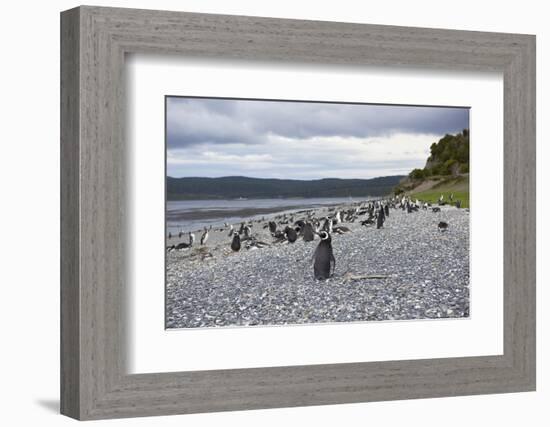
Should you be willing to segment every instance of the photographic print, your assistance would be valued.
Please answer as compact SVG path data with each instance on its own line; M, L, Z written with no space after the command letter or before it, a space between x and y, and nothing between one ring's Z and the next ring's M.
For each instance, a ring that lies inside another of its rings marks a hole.
M460 106L430 106L165 96L166 187L165 230L166 300L166 329L263 326L422 319L463 318L470 316L469 107Z

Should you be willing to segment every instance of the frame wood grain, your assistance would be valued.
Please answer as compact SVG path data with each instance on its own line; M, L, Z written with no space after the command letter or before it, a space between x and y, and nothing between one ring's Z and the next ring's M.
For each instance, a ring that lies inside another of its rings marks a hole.
M262 18L83 6L61 13L61 413L81 420L312 405L535 390L535 36L525 35ZM124 107L124 62L126 53L178 54L188 57L244 59L353 66L380 65L458 70L490 70L504 73L504 355L475 357L147 374L126 374L125 288L127 275L125 226L126 198Z

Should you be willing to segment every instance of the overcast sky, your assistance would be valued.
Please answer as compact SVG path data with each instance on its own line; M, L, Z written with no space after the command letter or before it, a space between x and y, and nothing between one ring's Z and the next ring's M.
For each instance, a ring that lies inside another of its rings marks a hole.
M267 101L207 99L168 97L167 102L167 175L174 177L200 177L245 176L263 178L311 179L328 178L368 178L409 173L414 168L424 166L431 145L447 133L456 133L469 126L469 110L465 108L431 107Z

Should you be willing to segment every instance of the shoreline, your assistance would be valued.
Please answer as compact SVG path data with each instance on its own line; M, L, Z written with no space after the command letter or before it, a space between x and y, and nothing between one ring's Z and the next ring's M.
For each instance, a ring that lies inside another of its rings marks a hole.
M310 204L288 205L282 205L267 207L255 207L249 206L241 208L235 207L229 207L226 209L221 209L217 207L210 209L208 207L186 212L171 212L166 210L165 214L167 229L177 230L179 228L184 229L185 233L191 232L195 233L202 232L201 227L188 230L185 225L173 224L177 221L203 221L208 222L215 219L209 224L216 228L221 227L225 222L236 225L243 221L253 221L264 218L266 221L279 215L290 214L295 214L305 211L326 209L336 207L379 200L382 198L368 197L361 199L355 199L350 201L340 198L334 198L334 203L323 203L319 202ZM274 200L320 200L327 201L331 198L318 199L320 198L301 198L299 199L246 199L247 202ZM239 202L239 200L235 199L225 200L220 199L219 201ZM194 200L191 202L201 202L201 200Z

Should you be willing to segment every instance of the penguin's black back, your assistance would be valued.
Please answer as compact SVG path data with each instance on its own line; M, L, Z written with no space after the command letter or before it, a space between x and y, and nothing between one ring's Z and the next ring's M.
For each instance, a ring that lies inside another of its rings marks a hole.
M384 220L384 218L383 209L381 209L377 217L377 229L378 229L382 228Z
M296 241L298 236L296 230L290 227L286 227L285 231L287 235L287 239L290 243L294 243Z
M240 250L241 248L241 243L239 234L235 234L232 241L231 245L231 249L236 252Z
M303 240L306 241L313 241L314 239L314 234L313 227L311 223L306 223L303 230Z
M331 241L330 235L326 240L321 240L318 245L315 251L314 258L314 275L315 279L319 280L323 280L329 278L331 274L331 266L334 270L335 262Z

